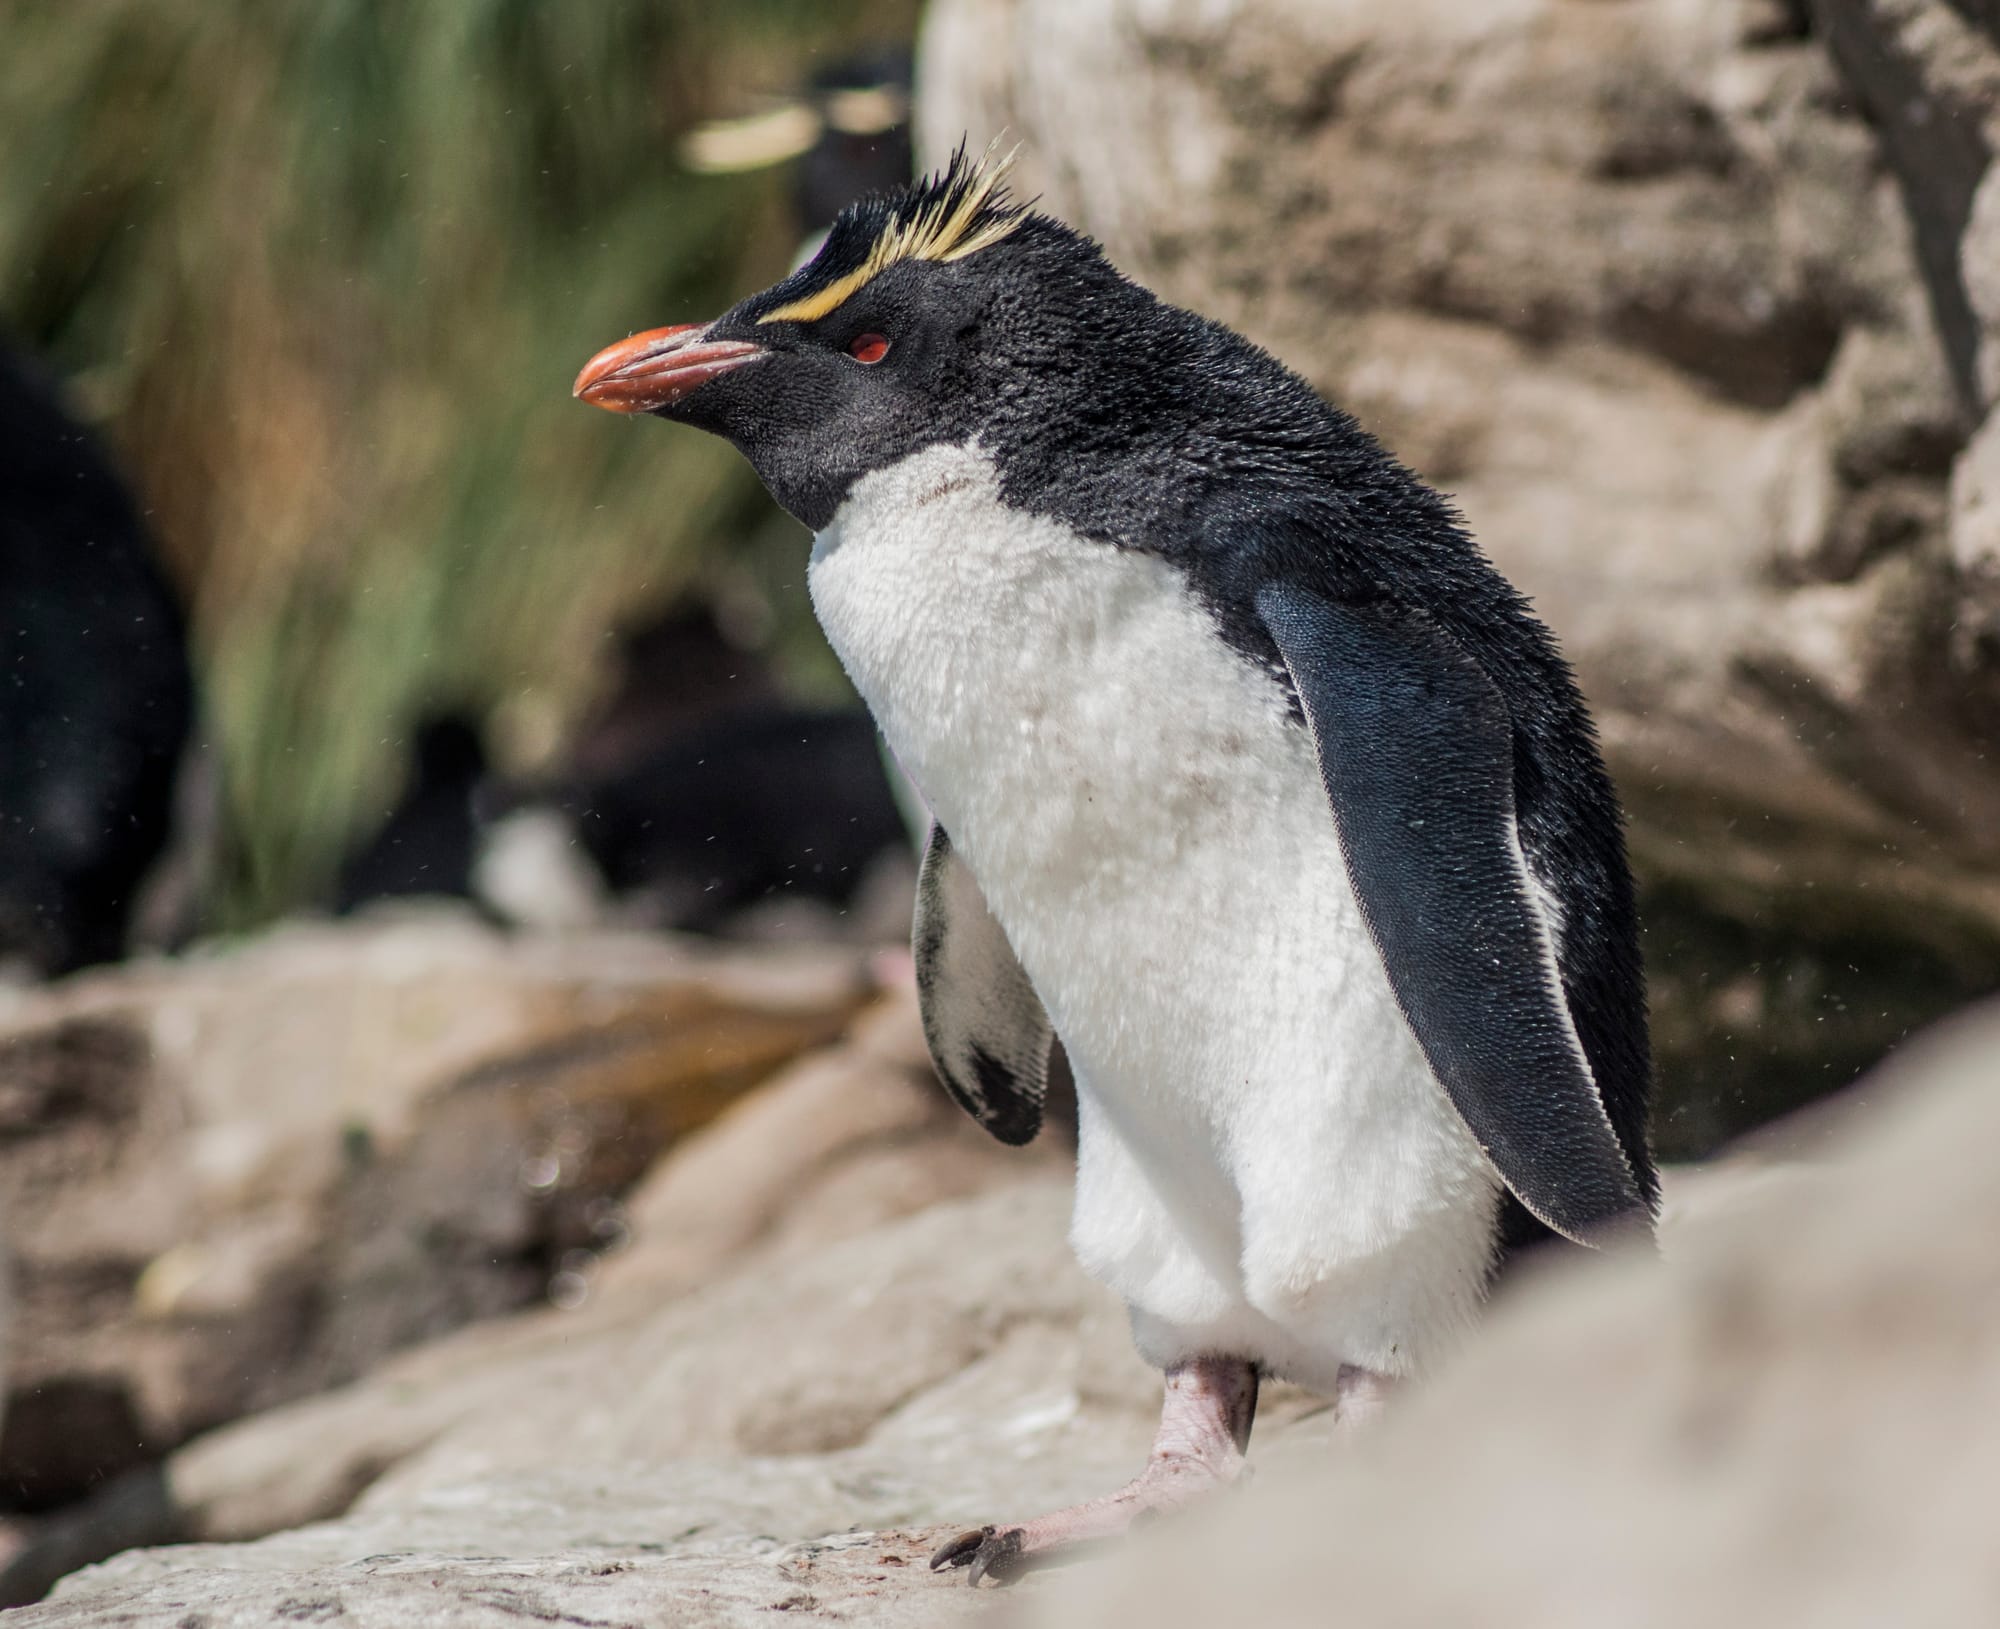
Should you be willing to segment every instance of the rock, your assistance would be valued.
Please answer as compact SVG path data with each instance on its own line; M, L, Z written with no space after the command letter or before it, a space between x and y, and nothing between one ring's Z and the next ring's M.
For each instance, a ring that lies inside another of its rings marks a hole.
M1470 8L1435 0L1406 5L1269 0L1226 8L1120 0L945 0L928 19L919 131L929 152L1006 127L1026 143L1024 188L1100 235L1114 258L1172 294L1272 339L1317 382L1334 384L1379 345L1364 320L1380 311L1448 318L1530 342L1533 367L1566 341L1610 341L1756 405L1780 405L1821 375L1847 322L1909 284L1907 234L1874 181L1875 145L1865 126L1826 107L1840 92L1822 51L1787 34L1744 36L1748 8L1729 0L1658 9L1527 0Z
M2000 416L1984 425L1955 466L1951 495L1953 510L1952 540L1957 568L1969 579L1983 579L1987 586L2000 585Z
M863 1015L844 1042L809 1054L685 1141L630 1195L625 1208L633 1246L604 1258L603 1295L664 1297L707 1282L725 1268L843 1239L939 1202L1040 1173L1069 1170L1071 1150L1053 1136L1022 1150L1006 1149L978 1128L939 1087L924 1042L913 993L904 990Z
M1785 1171L1751 1159L1713 1176L1667 1231L1667 1262L1621 1261L1523 1286L1456 1367L1335 1454L1310 1454L1298 1433L1244 1500L1086 1576L1027 1618L1046 1626L1141 1622L1167 1629L1221 1622L1323 1624L1331 1600L1351 1622L1512 1626L1848 1624L1951 1625L1990 1621L2000 1606L1989 1519L2000 1488L2000 1184L1993 1179L2000 1138L2000 1008L1989 1008L1901 1054L1844 1103L1824 1162Z
M620 1227L616 1202L660 1151L798 1053L837 1034L869 990L852 953L725 954L633 936L511 942L469 922L440 919L287 930L234 952L131 966L10 998L0 1014L0 1224L15 1258L16 1300L0 1484L28 1508L54 1506L228 1418L352 1378L394 1349L542 1297L571 1254L585 1264Z
M204 1626L221 1629L290 1620L511 1626L526 1618L544 1622L761 1629L777 1614L918 1628L991 1619L993 1601L928 1571L924 1563L938 1529L909 1530L909 1516L924 1511L928 1495L872 1462L830 1455L823 1459L678 1465L670 1469L527 1473L445 1493L422 1507L384 1511L235 1548L205 1546L139 1553L100 1567L44 1605L24 1608L23 1624ZM887 1531L851 1528L855 1520L878 1521Z
M826 1253L840 1241L942 1201L1068 1165L1067 1151L1046 1141L1027 1151L1002 1149L951 1104L931 1075L907 992L865 1018L850 1041L808 1056L679 1146L630 1198L630 1243L601 1262L580 1305L487 1323L393 1359L357 1384L246 1420L189 1443L168 1464L180 1531L197 1538L245 1538L342 1512L369 1484L428 1486L474 1469L529 1469L578 1451L662 1457L695 1452L772 1452L837 1447L859 1439L895 1404L986 1349L1007 1327L1072 1323L1099 1299L1066 1260L1060 1191L997 1198L970 1222L934 1216L916 1243L857 1245L854 1260ZM869 1337L883 1327L899 1331L891 1344ZM966 1237L959 1248L943 1242L957 1225ZM681 1300L726 1273L711 1291Z
M1945 0L1815 0L1814 10L1844 76L1871 116L1903 195L1938 333L1962 395L1975 407L1992 403L2000 380L2000 357L1992 354L2000 305L1992 300L1992 268L1976 269L1967 227L2000 134L2000 28Z
M1978 663L1985 649L2000 650L2000 413L1990 416L1954 466L1950 495L1952 512L1950 532L1954 563L1976 608L1952 634L1963 662Z
M843 1242L785 1249L665 1306L642 1294L591 1326L541 1313L465 1332L392 1363L361 1385L228 1428L177 1455L169 1478L197 1527L229 1520L220 1503L200 1504L199 1485L234 1458L236 1520L269 1522L309 1479L358 1463L352 1432L384 1445L401 1426L400 1459L344 1518L239 1546L202 1545L133 1553L74 1577L20 1622L178 1624L192 1611L216 1626L294 1614L391 1621L420 1610L474 1623L509 1615L675 1623L758 1623L769 1610L864 1614L871 1622L943 1623L986 1608L982 1598L921 1566L946 1527L1114 1486L1145 1453L1159 1382L1132 1354L1120 1310L1072 1264L1065 1241L1068 1184L1042 1179L939 1205ZM240 1479L251 1456L265 1467L264 1481Z
M1265 343L1457 498L1480 542L1535 600L1579 667L1627 806L1660 1014L1667 1151L1681 1158L1851 1076L1906 1032L2000 982L2000 589L1954 563L1976 554L1970 498L1953 499L1953 472L1987 398L1966 396L1968 352L1938 325L1933 216L1964 274L1967 308L2000 310L2000 256L1974 253L2000 204L1975 206L1995 53L1987 14L1940 0L1694 1L1684 4L1324 0L936 0L921 45L920 145L933 162L961 138L1020 141L1019 189L1093 234L1137 278ZM1937 112L1908 153L1884 136L1868 63L1893 46ZM1716 1004L1783 1020L1718 1025ZM1936 143L1964 145L1950 177Z
M1094 1566L1033 1578L1010 1598L1014 1622L1324 1623L1330 1598L1354 1622L1603 1623L1963 1623L1992 1616L1986 1521L2000 1460L1992 1351L2000 1334L2000 1191L1989 1170L2000 1118L1989 1084L2000 1043L1999 1010L1957 1045L1925 1049L1856 1090L1834 1120L1793 1127L1708 1172L1670 1174L1665 1264L1633 1256L1549 1271L1512 1288L1471 1350L1364 1433L1343 1432L1301 1395L1272 1387L1258 1425L1251 1490ZM278 1464L355 1463L346 1432L407 1430L396 1461L343 1516L250 1543L137 1551L67 1579L19 1627L262 1623L280 1617L752 1624L776 1609L870 1624L956 1623L988 1600L920 1563L946 1532L1104 1491L1130 1473L1149 1437L1159 1380L1133 1357L1119 1308L1068 1257L1066 1183L1043 1177L940 1203L850 1238L752 1255L668 1305L606 1285L598 1322L538 1312L453 1336L352 1388L234 1426L176 1455L169 1478L185 1498L203 1451L229 1437ZM276 1477L236 1484L244 1499L291 1497Z

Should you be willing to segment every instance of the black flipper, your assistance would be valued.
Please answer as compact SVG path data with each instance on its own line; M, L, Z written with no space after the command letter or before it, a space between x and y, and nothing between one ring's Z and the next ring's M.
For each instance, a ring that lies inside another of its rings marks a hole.
M1037 995L968 868L956 855L944 828L933 823L919 877L913 935L915 970L925 1037L936 1068L953 1097L995 1138L1010 1145L1027 1144L1040 1129L1053 1029Z
M1289 669L1314 740L1347 869L1398 1001L1434 1073L1511 1190L1544 1224L1580 1243L1600 1242L1626 1225L1644 1227L1649 1210L1613 1129L1563 993L1553 936L1526 869L1515 821L1513 727L1504 698L1471 656L1421 610L1384 601L1338 602L1286 583L1260 590L1256 607Z

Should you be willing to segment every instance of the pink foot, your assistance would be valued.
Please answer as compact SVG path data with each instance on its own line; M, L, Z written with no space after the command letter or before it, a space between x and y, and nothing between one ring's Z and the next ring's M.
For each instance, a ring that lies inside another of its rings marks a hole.
M931 1568L967 1567L969 1582L976 1588L987 1576L1004 1585L1030 1569L1125 1533L1139 1520L1177 1510L1206 1493L1235 1481L1242 1473L1258 1392L1258 1375L1251 1363L1229 1358L1201 1356L1169 1369L1160 1426L1144 1473L1118 1492L1013 1526L971 1529L952 1538L931 1557Z

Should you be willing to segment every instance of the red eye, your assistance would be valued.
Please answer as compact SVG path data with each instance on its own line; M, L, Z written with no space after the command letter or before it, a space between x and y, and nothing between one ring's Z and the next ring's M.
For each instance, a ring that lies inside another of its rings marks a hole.
M856 360L867 365L878 363L888 354L890 343L886 337L878 333L863 333L851 341L847 352Z

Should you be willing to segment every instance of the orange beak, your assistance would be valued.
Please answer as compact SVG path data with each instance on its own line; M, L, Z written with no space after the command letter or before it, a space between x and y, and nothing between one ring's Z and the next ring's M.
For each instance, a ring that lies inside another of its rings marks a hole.
M693 323L671 326L640 333L598 352L586 365L574 383L574 397L620 414L644 413L670 406L713 378L768 355L760 346L740 341L702 341L709 324Z

